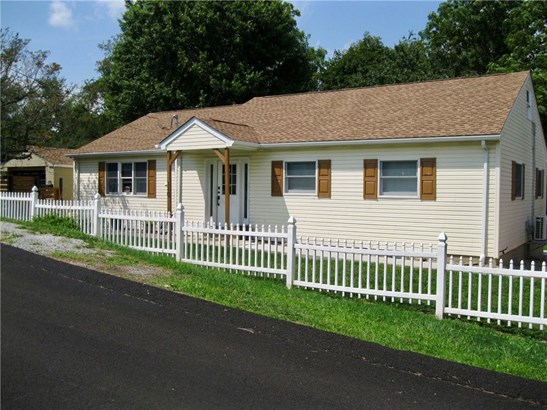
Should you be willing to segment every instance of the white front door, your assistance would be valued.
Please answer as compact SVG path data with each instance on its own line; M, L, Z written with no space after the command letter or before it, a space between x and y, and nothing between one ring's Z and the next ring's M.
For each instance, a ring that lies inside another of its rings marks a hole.
M236 224L241 223L240 210L241 189L240 166L239 162L230 163L230 172L229 185L227 188L230 199L230 223ZM226 195L224 182L225 180L225 166L221 161L217 161L217 184L216 188L217 196L217 223L225 224L225 216Z
M248 224L249 202L249 164L248 160L235 158L230 162L230 183L226 194L224 186L224 165L222 161L212 161L206 163L207 193L207 218L212 221L221 224L225 224L225 214L226 196L228 193L230 200L230 224Z

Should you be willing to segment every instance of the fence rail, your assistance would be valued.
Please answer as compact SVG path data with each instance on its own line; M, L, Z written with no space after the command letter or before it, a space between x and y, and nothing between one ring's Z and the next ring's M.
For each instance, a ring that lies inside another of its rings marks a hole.
M438 255L432 249L432 245L395 243L379 243L302 238L295 243L297 263L295 285L303 287L337 291L345 294L372 297L376 300L381 297L384 301L388 299L420 303L425 302L429 304L436 299L433 267Z
M547 268L545 262L538 271L534 263L527 270L522 262L516 268L511 261L507 268L502 263L496 268L491 260L489 266L475 265L471 258L466 265L462 259L447 258L447 237L442 233L435 249L430 245L402 243L395 244L310 238L297 238L296 220L291 216L286 227L256 225L252 226L204 224L185 220L183 208L180 203L175 213L111 209L102 208L99 194L91 201L61 201L39 200L37 188L30 193L0 193L0 217L19 220L30 220L35 217L55 214L77 220L83 232L120 245L153 253L173 256L179 261L236 272L285 279L288 288L294 286L389 302L434 305L436 318L447 316L492 322L502 325L544 329L547 324L546 304Z

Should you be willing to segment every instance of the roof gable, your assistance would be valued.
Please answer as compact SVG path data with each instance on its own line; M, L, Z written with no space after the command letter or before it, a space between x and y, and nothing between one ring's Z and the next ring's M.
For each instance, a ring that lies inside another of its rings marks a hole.
M159 143L159 148L163 150L188 150L218 148L231 147L234 141L202 120L194 116Z

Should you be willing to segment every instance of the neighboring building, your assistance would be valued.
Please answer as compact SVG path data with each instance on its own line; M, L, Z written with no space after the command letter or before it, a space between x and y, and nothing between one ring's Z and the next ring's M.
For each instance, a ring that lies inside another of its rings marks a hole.
M72 149L30 146L26 154L22 155L23 159L13 159L7 162L1 167L7 181L6 185L7 191L18 192L30 192L33 186L37 186L40 190L40 196L49 198L60 199L72 199L73 185L73 160L66 155L76 152Z
M256 98L240 105L149 114L81 148L71 155L75 161L75 196L84 199L100 192L109 206L144 209L173 210L177 203L183 203L186 219L246 224L285 225L290 215L296 216L299 235L360 240L434 243L442 230L448 235L450 254L493 257L524 252L532 237L530 230L537 216L545 214L545 169L547 165L547 150L535 100L533 84L528 72L479 77Z

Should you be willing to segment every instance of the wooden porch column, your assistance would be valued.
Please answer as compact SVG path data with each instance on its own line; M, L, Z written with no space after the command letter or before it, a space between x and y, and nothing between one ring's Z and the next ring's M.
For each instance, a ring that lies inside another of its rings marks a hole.
M176 160L182 153L182 151L177 151L173 152L168 150L167 155L167 193L167 211L171 213L172 211L172 165Z
M229 227L230 223L230 166L230 153L228 148L225 148L224 151L225 163L224 161L225 176L224 180L225 190L225 222Z
M229 148L225 148L223 153L218 149L213 150L215 153L224 164L224 181L223 181L225 197L225 223L229 225L230 223L230 153Z

